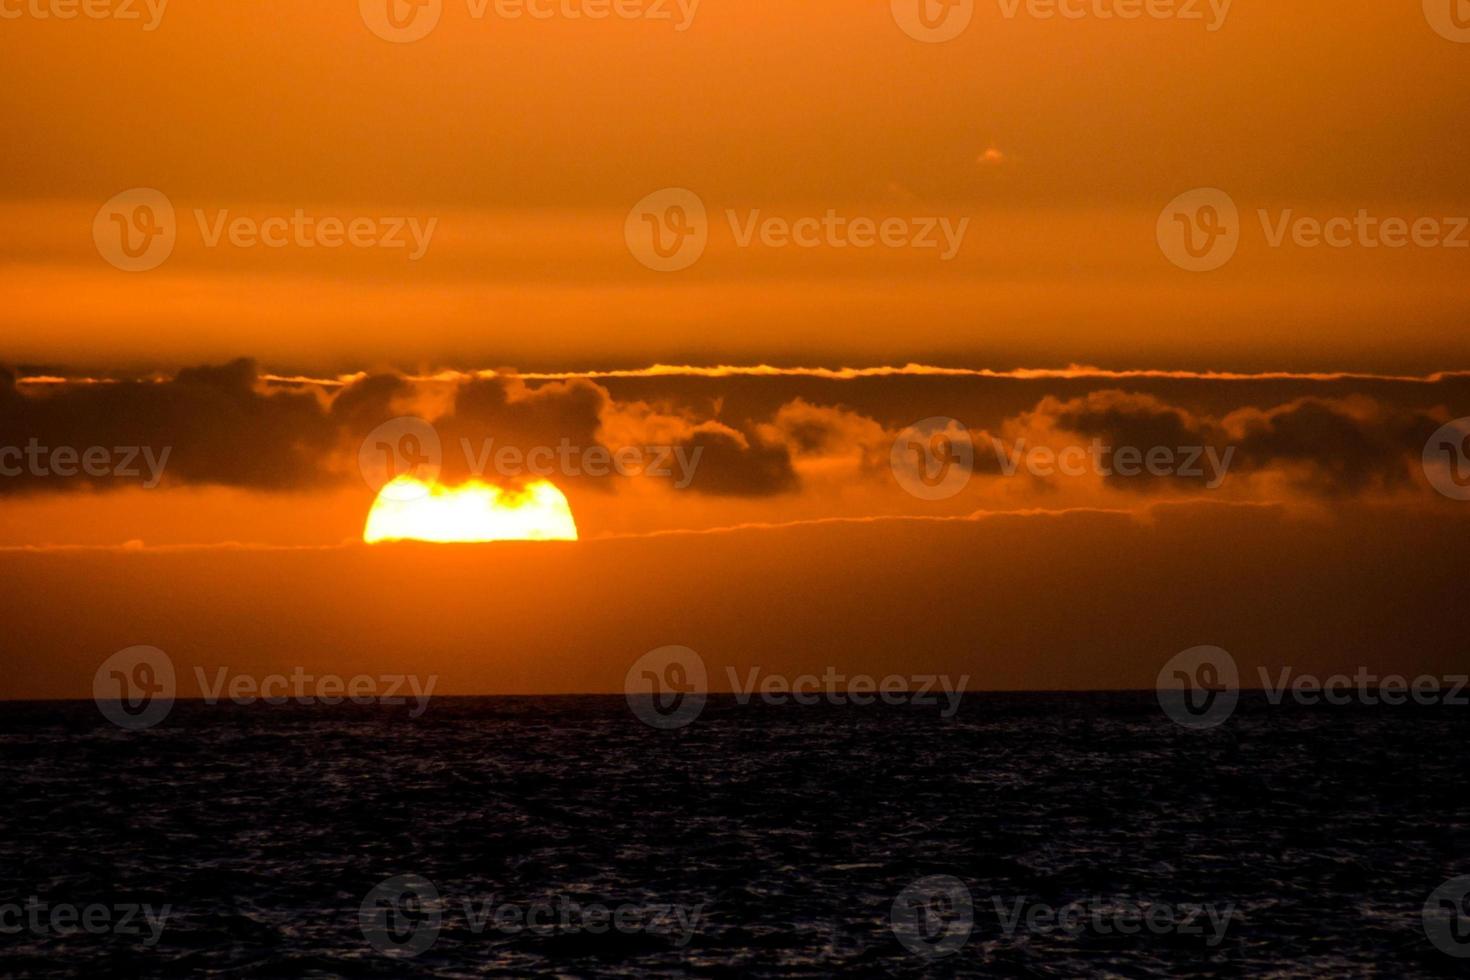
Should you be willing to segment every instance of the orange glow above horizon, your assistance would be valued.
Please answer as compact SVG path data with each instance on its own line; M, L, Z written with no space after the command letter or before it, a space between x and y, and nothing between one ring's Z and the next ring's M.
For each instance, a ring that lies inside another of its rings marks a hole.
M474 479L454 488L402 475L382 487L368 515L362 538L367 543L411 540L443 543L468 542L578 540L578 532L566 497L555 485L547 481L533 482L520 491L509 491Z

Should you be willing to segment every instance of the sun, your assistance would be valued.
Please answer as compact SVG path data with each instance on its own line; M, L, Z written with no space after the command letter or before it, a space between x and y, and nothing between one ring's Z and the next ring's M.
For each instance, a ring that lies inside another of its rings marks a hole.
M409 476L400 476L382 487L368 515L363 534L365 543L408 540L436 542L465 542L578 540L578 533L566 496L553 484L543 480L529 484L520 490L508 490L476 480L454 487L424 482Z

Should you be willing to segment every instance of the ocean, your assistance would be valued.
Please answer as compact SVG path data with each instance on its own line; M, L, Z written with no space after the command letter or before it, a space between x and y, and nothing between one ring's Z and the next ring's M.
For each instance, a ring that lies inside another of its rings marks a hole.
M161 725L131 732L108 722L91 701L0 705L0 973L16 976L728 977L927 976L1462 976L1470 953L1470 907L1448 882L1470 872L1470 828L1461 793L1470 709L1454 706L1277 706L1248 693L1227 723L1199 732L1172 723L1152 692L1092 694L967 694L951 718L935 706L742 703L716 695L691 725L663 731L640 722L623 696L435 698L417 718L404 706L177 703Z

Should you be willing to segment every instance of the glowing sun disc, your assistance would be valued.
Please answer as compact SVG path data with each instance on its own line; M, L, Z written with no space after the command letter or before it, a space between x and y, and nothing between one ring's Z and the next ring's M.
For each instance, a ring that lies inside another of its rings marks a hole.
M566 496L551 482L537 481L516 492L474 480L453 488L402 475L382 487L368 515L362 538L367 543L408 540L448 543L457 542L577 540L578 534Z

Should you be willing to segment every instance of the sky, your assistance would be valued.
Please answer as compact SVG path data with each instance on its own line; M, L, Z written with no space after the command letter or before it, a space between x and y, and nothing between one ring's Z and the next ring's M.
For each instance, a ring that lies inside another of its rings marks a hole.
M1470 190L1470 30L1454 3L994 0L943 7L906 0L769 5L725 0L361 0L360 4L100 5L69 19L52 0L0 0L0 488L0 581L18 602L0 697L87 697L99 661L129 644L156 644L184 663L373 665L417 649L453 694L619 690L629 662L663 643L701 648L713 662L793 671L816 664L968 672L982 688L1146 687L1172 653L1204 642L1231 648L1244 663L1366 664L1442 670L1463 652L1464 616L1453 608L1470 496ZM363 524L387 477L432 459L432 479L524 489L539 449L576 522L577 542L364 545Z

